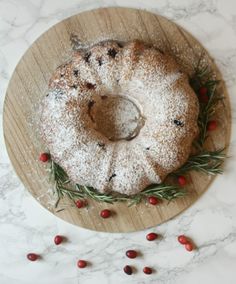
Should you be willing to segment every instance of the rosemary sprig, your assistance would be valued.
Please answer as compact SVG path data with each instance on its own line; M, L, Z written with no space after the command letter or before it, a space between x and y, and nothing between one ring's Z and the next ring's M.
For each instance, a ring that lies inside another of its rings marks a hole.
M61 198L67 196L72 200L88 198L101 202L112 203L119 201L119 202L128 201L130 206L134 204L138 204L144 197L153 196L169 201L170 201L178 197L181 197L185 195L185 191L177 186L175 185L167 185L163 183L161 184L149 186L148 188L142 191L138 194L130 196L126 195L111 193L100 193L95 189L87 186L83 186L76 184L75 189L68 188L67 186L70 182L66 173L59 165L52 160L51 163L51 174L54 179L54 193L56 193L58 198L55 206L56 208Z
M143 198L150 196L155 196L159 198L160 199L170 201L178 197L181 197L185 195L185 190L181 189L177 186L173 185L167 185L163 183L159 184L158 184L150 186L139 193L134 195L128 196L129 195L111 193L103 194L100 193L96 190L90 187L83 186L79 186L85 194L85 196L86 196L97 201L101 202L113 203L118 201L120 202L127 201L129 202L129 206L140 203Z
M202 148L207 137L207 125L209 121L214 114L215 112L215 108L218 102L223 99L218 93L217 90L217 85L218 85L220 81L214 79L214 75L212 71L210 70L208 66L206 66L201 69L196 69L194 75L190 79L190 83L196 94L198 94L201 87L205 87L207 88L208 102L202 104L200 100L200 107L198 121L199 130L199 134L198 138L196 142L194 143L198 145L198 148Z
M155 196L159 198L160 199L170 201L178 197L181 197L185 195L185 190L179 188L178 186L174 185L167 185L164 183L150 186L144 190L137 194L129 196L124 194L106 193L103 194L98 192L98 191L93 188L85 186L77 185L78 190L82 191L84 193L84 197L87 197L100 202L113 203L119 201L119 202L128 201L130 207L134 204L138 204L144 198L150 196Z
M116 201L114 196L112 194L100 193L96 190L90 187L78 185L78 183L76 186L79 192L80 191L82 193L84 197L87 197L97 201L102 202L111 203L111 204Z
M143 197L154 196L160 199L165 199L163 200L171 201L176 198L185 196L186 192L184 189L180 189L178 186L174 185L169 185L162 183L160 184L155 184L151 185L144 190L142 191L138 194L136 195Z
M51 159L50 172L52 181L53 179L54 185L54 194L58 195L57 196L57 200L55 204L55 207L56 209L62 197L68 196L71 199L79 198L83 198L83 195L79 192L75 190L71 189L67 187L69 185L70 181L67 174L66 173L59 165L52 160Z
M181 168L174 172L174 175L181 175L192 170L202 172L211 175L221 174L222 170L221 166L225 158L225 154L223 153L224 149L219 149L221 150L211 151L204 151L196 155L190 156L188 160Z

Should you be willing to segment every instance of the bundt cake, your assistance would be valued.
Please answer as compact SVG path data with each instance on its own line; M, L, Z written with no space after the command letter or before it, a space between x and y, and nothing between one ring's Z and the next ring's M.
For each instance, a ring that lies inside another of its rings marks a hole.
M90 186L101 192L113 191L129 195L135 194L152 184L161 183L167 175L178 168L187 160L190 153L192 143L198 132L197 120L199 109L197 97L189 85L187 75L181 72L178 65L172 57L153 47L144 43L137 41L122 43L114 41L106 41L97 44L85 50L75 51L71 60L56 69L49 82L49 91L43 100L41 117L42 135L54 161L63 168L74 183Z

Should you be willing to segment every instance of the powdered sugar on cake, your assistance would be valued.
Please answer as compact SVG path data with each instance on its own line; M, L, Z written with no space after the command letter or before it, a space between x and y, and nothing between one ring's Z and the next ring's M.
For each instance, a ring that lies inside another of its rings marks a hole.
M58 68L53 75L50 81L48 94L43 100L42 104L41 127L44 140L54 160L62 166L73 182L83 185L91 186L102 192L116 191L130 195L140 191L150 184L162 182L167 174L180 167L188 158L193 140L198 132L197 122L198 112L198 102L195 94L189 85L187 76L181 72L173 58L154 48L137 41L120 44L114 41L106 41L95 45L88 49L76 51L71 60ZM126 100L123 104L118 99ZM106 109L107 105L113 109Z

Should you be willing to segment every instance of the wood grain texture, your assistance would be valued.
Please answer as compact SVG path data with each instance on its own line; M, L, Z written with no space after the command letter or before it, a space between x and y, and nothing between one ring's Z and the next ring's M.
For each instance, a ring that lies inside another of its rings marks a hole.
M127 232L139 230L157 225L175 216L191 205L209 186L214 178L202 174L192 173L188 175L188 195L169 204L164 202L157 206L148 205L144 202L136 206L130 207L123 203L118 203L111 205L89 201L89 208L77 209L70 200L63 200L57 209L54 208L55 198L52 194L52 185L49 181L46 166L41 164L38 160L39 153L46 150L38 134L34 119L37 115L37 111L40 100L47 92L48 81L54 69L70 57L72 52L71 40L71 34L76 34L84 45L90 45L103 39L113 39L123 41L138 39L151 43L161 49L169 52L176 58L184 72L191 74L198 61L200 56L211 65L221 80L221 75L208 54L197 40L180 27L163 17L139 10L122 8L105 8L82 13L69 18L54 26L40 37L29 49L22 58L15 70L8 88L4 108L4 131L6 144L9 156L16 171L23 183L33 196L46 208L57 216L71 223L93 230L111 232ZM230 106L226 88L222 83L222 92L226 98L217 110L217 119L219 123L218 129L212 133L207 142L208 148L213 149L227 146L230 138ZM99 215L99 211L105 208L110 208L114 213L110 219L102 219Z

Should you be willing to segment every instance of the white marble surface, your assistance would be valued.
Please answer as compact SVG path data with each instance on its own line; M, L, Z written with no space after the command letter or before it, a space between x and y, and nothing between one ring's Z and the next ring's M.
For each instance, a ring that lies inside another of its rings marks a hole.
M236 178L235 172L236 166L235 150L236 140L236 2L232 0L147 0L119 0L115 1L91 0L0 0L0 119L2 125L2 110L5 92L12 73L19 59L34 40L47 29L64 18L81 11L104 6L130 6L138 8L144 8L161 14L170 18L187 29L200 40L211 53L223 74L231 97L233 121L233 131L230 151L231 157L227 162L224 175L217 178L209 189L196 204L175 219L152 230L163 235L163 240L155 243L147 243L145 236L146 232L140 232L129 234L113 234L97 233L72 226L56 218L40 206L26 191L14 172L10 163L5 149L2 128L0 132L0 284L21 284L32 283L37 284L114 283L158 283L193 284L197 283L208 284L236 284L236 192L235 188ZM191 253L185 251L176 241L176 235L184 233L193 238L199 248ZM142 252L142 257L128 261L124 254L126 250L134 247ZM59 233L68 237L69 242L56 248L52 241L54 235ZM133 276L126 276L122 271L123 265L134 262L138 270ZM27 261L25 255L30 251L34 251L43 255L43 259L35 263ZM78 270L75 265L78 258L88 259L93 265L84 270ZM144 275L141 268L146 265L154 267L156 272L150 276Z

